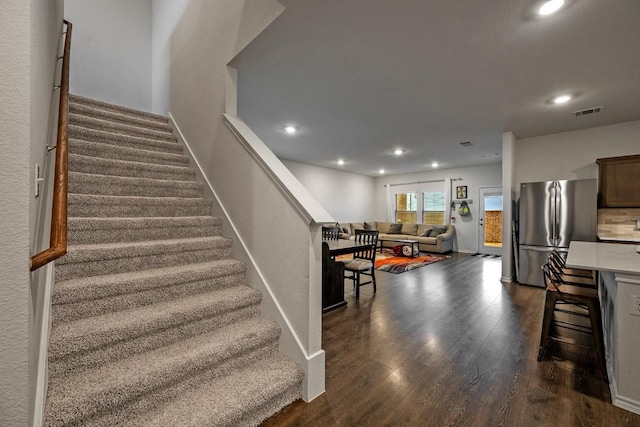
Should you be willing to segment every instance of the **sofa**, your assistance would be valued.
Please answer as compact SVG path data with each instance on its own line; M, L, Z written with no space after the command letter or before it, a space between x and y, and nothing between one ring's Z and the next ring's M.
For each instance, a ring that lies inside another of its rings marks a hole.
M451 225L419 224L411 223L405 223L399 224L387 222L375 221L370 222L352 223L339 223L335 225L341 229L340 238L345 239L354 239L356 229L374 229L379 231L379 239L400 239L415 240L419 242L419 249L421 252L444 253L452 251L455 234L455 227ZM383 247L390 248L399 244L392 242L382 242Z

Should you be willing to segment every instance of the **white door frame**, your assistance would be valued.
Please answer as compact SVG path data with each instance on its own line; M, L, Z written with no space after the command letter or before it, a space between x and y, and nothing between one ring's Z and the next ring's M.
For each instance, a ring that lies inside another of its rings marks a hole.
M500 255L502 254L502 247L489 247L484 245L484 220L485 212L484 197L487 193L491 194L493 193L503 195L502 186L483 186L478 188L478 212L477 235L477 253L483 254ZM503 239L502 245L504 245L505 236L503 231ZM503 211L504 209L504 197L503 199Z

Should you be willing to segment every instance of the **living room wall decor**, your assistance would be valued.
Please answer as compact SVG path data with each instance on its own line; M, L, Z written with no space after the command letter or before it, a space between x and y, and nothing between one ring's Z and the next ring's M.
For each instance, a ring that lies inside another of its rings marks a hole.
M466 199L467 197L467 186L457 186L456 189L456 198L459 199Z

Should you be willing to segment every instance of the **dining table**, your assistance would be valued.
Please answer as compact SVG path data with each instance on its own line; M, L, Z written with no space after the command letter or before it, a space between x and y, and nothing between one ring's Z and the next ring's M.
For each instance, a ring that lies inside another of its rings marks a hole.
M322 296L322 310L323 314L336 309L348 305L344 297L344 263L334 259L338 256L362 251L373 248L375 250L375 245L369 243L357 242L353 240L340 239L336 240L322 240L322 285L323 289Z

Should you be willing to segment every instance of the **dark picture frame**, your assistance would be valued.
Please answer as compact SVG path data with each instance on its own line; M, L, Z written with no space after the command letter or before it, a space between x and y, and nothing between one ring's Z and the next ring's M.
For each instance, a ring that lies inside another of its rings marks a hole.
M456 198L459 199L466 199L467 197L467 186L457 186L456 189Z

